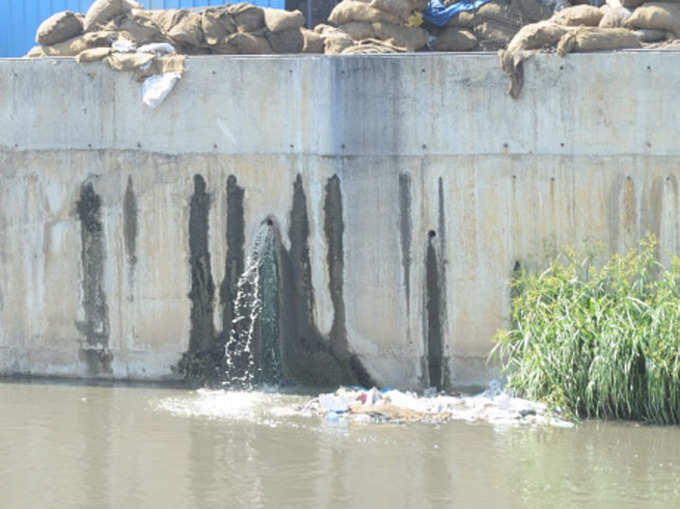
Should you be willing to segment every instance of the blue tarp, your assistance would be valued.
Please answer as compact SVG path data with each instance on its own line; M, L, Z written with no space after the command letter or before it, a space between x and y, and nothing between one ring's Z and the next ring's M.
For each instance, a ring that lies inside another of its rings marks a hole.
M426 9L422 11L423 19L437 26L443 26L447 24L450 19L462 12L475 10L492 0L461 0L446 7L441 0L431 0Z

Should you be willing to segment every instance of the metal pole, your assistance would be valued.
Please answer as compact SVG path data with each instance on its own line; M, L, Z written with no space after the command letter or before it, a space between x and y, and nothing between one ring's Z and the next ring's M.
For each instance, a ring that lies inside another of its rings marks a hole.
M308 29L313 29L312 12L312 4L313 0L307 0L307 25Z

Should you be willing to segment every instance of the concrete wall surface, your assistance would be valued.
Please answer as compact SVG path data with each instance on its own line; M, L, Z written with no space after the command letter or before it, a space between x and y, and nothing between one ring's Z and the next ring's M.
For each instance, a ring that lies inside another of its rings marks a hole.
M111 71L101 63L78 65L72 59L0 60L0 373L151 379L167 378L200 327L218 336L233 297L236 267L242 268L263 221L269 220L293 274L281 306L291 305L330 349L354 357L377 384L412 388L481 383L493 375L485 363L495 330L506 324L509 308L508 280L516 262L539 269L557 248L596 240L612 251L624 250L650 231L658 236L662 259L679 250L680 110L673 101L680 87L680 53L648 52L536 56L525 63L524 88L518 101L511 99L495 54L439 54L387 56L191 57L177 87L160 107L152 111L141 103L141 87L130 75Z

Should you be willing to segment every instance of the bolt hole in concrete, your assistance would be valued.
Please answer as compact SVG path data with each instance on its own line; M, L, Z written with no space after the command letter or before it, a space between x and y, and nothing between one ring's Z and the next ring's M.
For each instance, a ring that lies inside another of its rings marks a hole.
M428 237L430 238L434 238L436 235L436 231L434 230L429 230L428 233Z

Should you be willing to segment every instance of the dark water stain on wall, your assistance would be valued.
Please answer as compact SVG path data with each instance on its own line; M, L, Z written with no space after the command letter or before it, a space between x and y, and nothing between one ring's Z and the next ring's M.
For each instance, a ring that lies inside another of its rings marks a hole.
M343 269L342 238L343 233L340 182L336 175L327 182L324 210L330 213L324 224L329 248L327 260L331 261L328 268L335 313L333 334L339 335L329 339L324 338L314 323L314 296L311 281L311 264L308 245L309 227L306 198L301 178L298 174L293 187L293 204L291 209L289 234L290 250L279 248L280 286L280 328L284 376L288 381L318 385L356 384L371 385L372 381L359 359L348 350L344 321L344 305L341 282Z
M81 346L80 357L87 363L90 374L95 375L112 373L111 365L112 355L109 349L110 328L107 302L104 285L104 265L106 257L104 239L104 232L101 216L101 198L95 191L93 182L86 182L81 186L80 195L76 208L81 227L81 258L83 278L82 283L82 305L85 319L81 322L76 322L76 326L85 339Z
M330 336L331 345L337 350L347 350L347 341L345 307L343 291L344 277L344 260L343 237L344 230L342 196L340 184L340 180L336 174L328 180L325 190L324 218L324 229L328 247L327 260L329 275L329 290L334 312Z
M427 363L428 381L430 387L435 387L439 390L443 387L442 338L441 294L440 267L436 245L436 235L435 231L429 231L426 252L426 294L425 298L426 312L426 325Z
M220 287L220 304L222 312L223 335L228 336L232 321L239 277L243 273L245 266L245 233L244 202L245 190L238 185L237 178L233 175L229 175L227 182L227 226L226 237L227 249L225 269L225 275Z
M123 222L124 244L127 262L129 266L129 300L133 299L134 274L137 261L136 248L136 243L138 231L138 212L137 201L133 186L132 177L129 176L123 202Z
M402 260L403 277L404 283L407 314L410 314L410 290L411 253L410 253L412 237L411 182L411 176L405 173L399 174L399 195L400 223L400 241Z
M195 384L212 384L219 375L215 360L215 331L213 322L214 300L215 288L211 272L209 245L209 214L211 198L207 192L204 178L197 173L194 177L194 191L190 201L189 234L189 266L191 277L191 288L188 296L191 302L189 347L175 368L188 381Z

